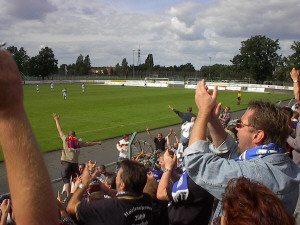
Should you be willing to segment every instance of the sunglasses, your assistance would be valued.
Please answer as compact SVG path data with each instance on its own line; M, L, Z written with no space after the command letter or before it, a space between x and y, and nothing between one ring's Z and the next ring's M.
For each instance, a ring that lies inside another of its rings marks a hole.
M250 127L250 125L244 124L241 120L237 120L236 124L236 128L242 128L246 126Z

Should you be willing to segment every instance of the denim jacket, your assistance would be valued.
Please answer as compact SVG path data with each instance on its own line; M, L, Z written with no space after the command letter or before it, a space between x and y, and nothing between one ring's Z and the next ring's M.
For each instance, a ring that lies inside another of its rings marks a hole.
M185 150L183 156L183 163L187 171L189 176L193 179L195 183L199 185L205 189L218 199L222 201L222 195L225 191L226 186L230 179L237 178L242 176L248 178L252 181L260 182L261 183L273 191L282 202L285 207L290 214L293 215L298 198L300 178L300 168L290 159L288 155L282 153L269 155L262 158L257 158L245 161L235 161L234 158L238 157L237 150L238 148L232 137L229 134L226 139L217 149L209 147L208 142L200 140L194 143ZM221 206L220 202L215 212L214 218L218 216L222 215Z

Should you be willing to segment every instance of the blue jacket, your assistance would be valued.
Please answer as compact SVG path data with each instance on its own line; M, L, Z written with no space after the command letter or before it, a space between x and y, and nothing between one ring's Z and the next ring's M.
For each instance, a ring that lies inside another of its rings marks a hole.
M201 140L194 143L185 150L183 156L183 163L187 171L189 176L193 179L195 183L199 185L205 189L218 199L222 201L222 195L225 191L226 186L230 179L237 178L242 176L248 178L252 181L260 182L273 191L282 202L285 207L290 214L293 215L297 202L299 193L300 173L300 168L291 160L287 154L282 153L276 154L272 154L262 158L257 158L245 161L236 161L234 160L238 155L237 151L238 147L230 135L228 135L225 141L216 149L212 148L210 149L208 143ZM220 202L213 218L222 215Z

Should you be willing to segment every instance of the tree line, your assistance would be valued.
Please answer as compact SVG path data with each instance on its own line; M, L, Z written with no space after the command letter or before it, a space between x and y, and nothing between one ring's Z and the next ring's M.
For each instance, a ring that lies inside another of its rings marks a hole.
M91 61L89 55L83 56L81 53L74 64L63 64L58 68L57 61L51 48L47 47L41 49L38 55L30 58L23 47L19 48L10 45L7 49L13 56L21 72L28 76L41 76L43 79L52 74L79 75L86 75L91 73L91 69L96 69L101 70L101 74L106 75L113 75L118 76L140 78L153 74L157 74L161 77L175 77L179 75L184 78L191 77L204 78L214 80L230 80L234 79L241 80L246 80L250 79L258 83L261 83L267 80L280 81L287 81L289 78L289 71L294 67L300 69L300 41L294 41L291 46L292 54L287 57L283 57L278 53L280 49L279 40L273 40L265 36L258 35L250 37L248 40L241 42L241 46L239 54L235 55L231 61L232 65L216 64L208 66L202 66L200 71L196 71L194 67L190 62L179 66L162 66L154 64L153 55L149 54L143 64L134 66L128 64L126 58L123 58L122 62L117 64L113 67L91 67Z

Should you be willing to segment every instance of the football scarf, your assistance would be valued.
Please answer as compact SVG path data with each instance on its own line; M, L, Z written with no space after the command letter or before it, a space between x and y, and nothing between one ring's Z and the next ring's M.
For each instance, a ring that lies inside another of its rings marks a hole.
M187 171L184 171L181 176L179 180L178 181L174 183L172 190L172 194L173 200L174 202L178 202L182 201L187 200L189 193L187 181Z
M73 151L75 152L79 151L80 146L77 138L72 136L73 135L68 135L67 138L68 145L68 149L69 151Z
M238 157L234 160L237 161L241 161L248 160L256 158L262 158L266 156L271 154L275 154L280 153L282 149L280 147L273 143L270 143L266 145L262 145L254 148L249 149L244 152Z

